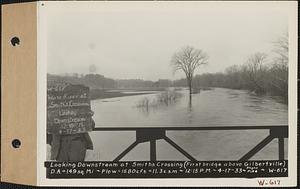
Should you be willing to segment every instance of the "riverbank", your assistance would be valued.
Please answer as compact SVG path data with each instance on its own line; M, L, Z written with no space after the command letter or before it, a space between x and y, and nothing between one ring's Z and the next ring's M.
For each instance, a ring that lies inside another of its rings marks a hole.
M130 96L141 95L152 94L159 91L163 91L166 89L162 88L142 88L140 89L91 89L90 92L90 99L92 100L99 99L112 98L119 97Z

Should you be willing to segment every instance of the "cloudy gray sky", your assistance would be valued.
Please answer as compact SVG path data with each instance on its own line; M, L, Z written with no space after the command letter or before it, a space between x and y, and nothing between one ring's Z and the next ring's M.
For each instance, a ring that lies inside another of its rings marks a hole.
M152 80L163 78L173 79L183 77L181 73L173 75L170 65L170 61L174 52L187 45L204 50L209 56L209 64L198 69L195 73L214 72L222 72L226 67L236 64L242 64L250 54L257 52L271 53L272 47L272 42L288 31L288 7L277 3L235 3L231 4L219 3L201 3L197 2L183 3L159 2L129 3L106 2L74 3L69 2L65 3L46 2L44 8L45 34L47 54L47 73L61 74L66 73L90 73L89 66L96 65L96 72L106 77L124 79L134 78Z

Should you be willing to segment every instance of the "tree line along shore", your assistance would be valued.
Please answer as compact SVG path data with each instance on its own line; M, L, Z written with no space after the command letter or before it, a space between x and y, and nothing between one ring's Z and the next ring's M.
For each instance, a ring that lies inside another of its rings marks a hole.
M195 75L193 81L193 88L196 90L207 90L215 87L248 90L257 94L262 95L266 94L280 97L287 102L288 94L288 67L280 64L266 65L247 64L243 65L235 65L226 69L224 73L206 73L199 75ZM90 87L90 99L108 98L137 95L153 93L155 91L162 91L169 87L173 87L178 88L183 87L187 87L187 83L185 78L176 80L160 79L156 81L148 81L140 79L116 80L111 79L99 74L88 74L84 75L74 74L63 75L65 76L48 74L48 80L55 81L72 83L73 84L81 84ZM134 92L132 93L125 93L127 92Z

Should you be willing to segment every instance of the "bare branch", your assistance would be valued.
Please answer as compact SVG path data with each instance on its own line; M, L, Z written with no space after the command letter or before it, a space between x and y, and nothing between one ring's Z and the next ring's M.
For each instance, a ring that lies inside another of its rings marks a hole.
M289 47L288 34L286 33L285 35L280 37L274 42L273 43L275 48L273 50L274 53L278 55L277 56L275 59L275 63L278 63L287 65L288 63L288 57Z
M173 68L173 73L178 72L176 71L182 70L185 74L187 79L188 85L190 87L190 91L191 93L192 82L194 71L201 65L207 64L208 62L208 58L207 54L202 51L203 50L196 49L190 46L186 46L179 51L174 54L171 61L171 65Z

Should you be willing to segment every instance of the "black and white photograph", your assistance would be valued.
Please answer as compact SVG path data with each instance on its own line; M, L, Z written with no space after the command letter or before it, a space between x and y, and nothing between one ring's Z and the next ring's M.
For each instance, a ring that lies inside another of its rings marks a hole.
M41 2L39 11L45 10L42 27L43 46L46 50L45 56L46 78L46 137L45 141L47 178L77 178L82 179L91 178L225 178L288 177L289 143L289 130L297 125L289 124L291 65L296 67L296 62L290 61L291 34L294 36L290 12L292 5L288 3L263 2L117 2ZM62 172L50 168L61 165L71 168L76 165L78 174L74 172ZM81 167L95 167L95 172L87 176L80 172Z

